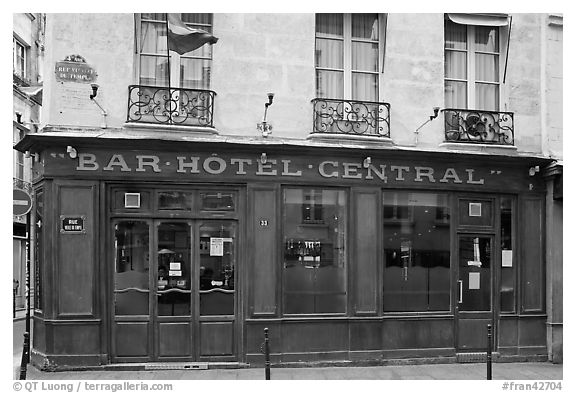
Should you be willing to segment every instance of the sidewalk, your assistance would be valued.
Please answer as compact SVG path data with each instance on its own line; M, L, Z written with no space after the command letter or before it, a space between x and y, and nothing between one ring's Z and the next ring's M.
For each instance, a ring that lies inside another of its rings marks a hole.
M475 364L444 364L361 367L282 368L271 368L271 380L486 380L486 365L481 363ZM27 380L34 380L260 380L264 379L264 368L236 369L188 370L121 371L85 371L63 372L42 372L28 365ZM493 368L493 380L563 380L563 366L549 363L494 363Z
M486 363L474 363L464 364L454 363L449 364L405 365L362 367L335 367L271 368L271 380L486 380ZM28 364L27 373L27 380L260 380L264 379L264 368L230 369L122 371L114 370L50 372L42 372ZM526 363L494 363L492 374L494 380L563 380L563 364L558 365L545 362L528 362ZM14 378L18 380L23 338L24 320L14 321L13 348L14 354L13 373Z

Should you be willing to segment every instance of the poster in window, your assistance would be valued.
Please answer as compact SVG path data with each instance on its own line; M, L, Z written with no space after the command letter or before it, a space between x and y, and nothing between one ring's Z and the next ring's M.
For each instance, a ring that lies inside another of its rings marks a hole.
M219 238L211 237L210 240L210 256L223 256L224 247L223 246L224 240L223 238Z

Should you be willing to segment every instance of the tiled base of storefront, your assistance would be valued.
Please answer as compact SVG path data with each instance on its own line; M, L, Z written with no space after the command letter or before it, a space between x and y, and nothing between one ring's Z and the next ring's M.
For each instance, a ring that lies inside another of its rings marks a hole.
M136 371L161 370L193 370L226 369L259 368L263 367L263 360L251 363L231 362L169 362L147 363L122 363L99 365L54 365L46 366L46 361L41 367L37 362L33 362L33 366L43 371L57 372L68 371ZM329 361L283 362L272 363L271 368L305 368L328 367L358 367L381 366L417 365L436 364L471 363L485 363L486 353L475 353L473 354L457 354L456 356L444 357L389 359L358 360L354 361L347 360ZM545 362L548 360L546 355L501 356L497 353L493 353L493 363Z

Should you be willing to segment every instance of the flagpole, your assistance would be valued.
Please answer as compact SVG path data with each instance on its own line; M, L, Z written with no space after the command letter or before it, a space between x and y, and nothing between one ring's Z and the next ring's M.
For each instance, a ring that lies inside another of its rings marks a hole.
M168 13L166 13L165 21L166 25L166 36L167 52L167 56L168 78L168 100L170 101L172 100L171 89L171 71L170 58L169 37L169 30ZM172 113L170 110L169 114L170 122L171 124L172 117ZM169 108L173 107L170 104Z

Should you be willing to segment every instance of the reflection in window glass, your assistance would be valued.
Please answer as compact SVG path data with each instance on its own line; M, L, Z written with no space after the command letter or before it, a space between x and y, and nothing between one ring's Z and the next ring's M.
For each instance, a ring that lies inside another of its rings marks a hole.
M159 191L158 194L158 208L162 210L182 210L191 211L193 207L193 194L189 192L171 191Z
M200 193L201 205L201 209L207 211L234 211L236 203L236 194L229 192L226 193L222 192L206 192L204 193Z
M115 224L115 238L114 242L115 254L114 302L116 315L148 315L149 311L148 307L149 303L148 297L149 289L149 238L148 223L139 221L123 221Z
M190 276L191 272L190 263L191 259L190 226L186 223L163 223L158 226L158 249L157 256L158 260L157 287L158 315L167 315L171 316L180 315L190 315L191 294L190 287Z
M346 261L345 254L346 232L346 192L338 190L316 189L304 189L287 189L284 193L284 214L283 223L284 245L283 277L284 314L346 313Z
M216 222L204 223L200 226L199 237L200 273L199 277L200 299L200 315L234 315L235 291L235 254L236 228L234 223Z
M384 194L384 242L385 260L383 298L383 311L444 311L450 309L450 229L448 195L427 193L391 192Z
M501 202L500 216L501 224L501 250L502 254L501 273L501 287L500 292L501 312L515 312L515 306L514 296L515 290L515 275L513 249L512 225L513 205L511 197L502 197Z

